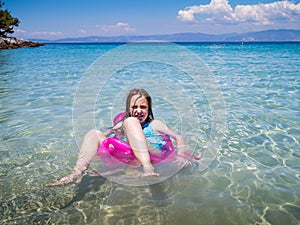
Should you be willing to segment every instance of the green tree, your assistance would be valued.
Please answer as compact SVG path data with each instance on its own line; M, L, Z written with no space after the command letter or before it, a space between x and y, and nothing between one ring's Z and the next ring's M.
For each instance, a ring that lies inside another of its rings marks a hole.
M6 37L7 34L10 34L14 33L14 26L18 26L20 21L19 20L18 18L12 17L9 11L7 10L3 10L2 8L4 4L4 2L0 1L0 37Z

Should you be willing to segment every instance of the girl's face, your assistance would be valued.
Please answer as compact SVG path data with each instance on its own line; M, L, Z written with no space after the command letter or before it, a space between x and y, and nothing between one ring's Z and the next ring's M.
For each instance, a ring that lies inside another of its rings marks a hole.
M131 116L137 118L140 122L143 125L146 121L148 117L148 110L149 108L147 99L144 96L140 97L140 95L135 95L131 98L130 105L130 110Z

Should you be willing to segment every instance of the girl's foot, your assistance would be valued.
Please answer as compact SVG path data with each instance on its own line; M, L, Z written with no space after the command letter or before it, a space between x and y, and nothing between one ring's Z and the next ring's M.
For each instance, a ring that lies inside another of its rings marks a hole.
M143 166L144 174L143 173L142 177L147 177L145 178L150 177L158 177L159 175L159 174L154 172L154 167L151 165L147 166Z
M61 186L71 183L77 183L77 184L81 182L83 175L83 171L76 170L72 170L74 171L70 174L53 183L47 184L46 186L48 187Z

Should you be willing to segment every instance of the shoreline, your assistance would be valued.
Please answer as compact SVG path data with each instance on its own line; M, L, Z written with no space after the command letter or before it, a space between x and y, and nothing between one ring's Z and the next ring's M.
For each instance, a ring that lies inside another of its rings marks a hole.
M11 49L24 48L35 47L44 46L44 44L43 43L27 41L27 40L20 39L13 37L0 37L0 49Z
M253 41L249 42L237 41L225 41L227 42L221 41L173 41L168 42L161 40L163 41L148 42L150 41L140 42L133 42L135 41L129 42L131 41L125 42L113 42L115 41L107 42L64 42L48 41L42 42L44 45L49 44L80 44L101 44L105 45L116 44L125 44L134 43L138 44L139 43L143 44L148 43L150 44L155 43L163 44L164 43L168 43L187 44L218 44L222 45L229 44L278 44L293 43L297 44L300 43L300 41Z

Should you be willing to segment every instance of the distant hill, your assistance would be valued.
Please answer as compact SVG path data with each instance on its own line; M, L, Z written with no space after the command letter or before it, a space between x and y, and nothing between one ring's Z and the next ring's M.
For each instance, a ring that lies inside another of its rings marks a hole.
M229 41L235 41L254 42L273 42L292 41L300 41L300 30L289 30L282 29L278 30L269 30L257 32L252 32L233 36L228 38Z
M252 32L240 34L232 33L234 34L226 34L216 35L200 33L181 33L173 34L151 35L143 35L121 36L112 36L108 37L104 36L92 36L76 38L67 38L55 40L47 40L33 39L30 41L36 41L44 43L97 43L120 42L125 42L148 41L157 41L180 42L287 42L291 41L300 42L300 30L293 30L282 29L278 30L268 30L256 32Z

